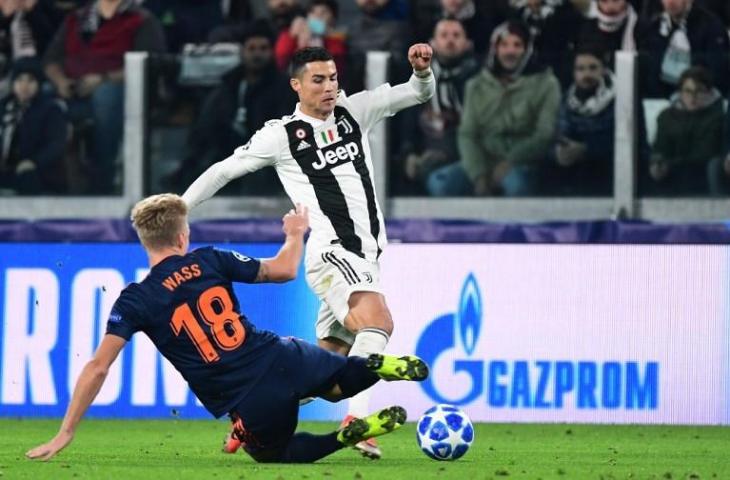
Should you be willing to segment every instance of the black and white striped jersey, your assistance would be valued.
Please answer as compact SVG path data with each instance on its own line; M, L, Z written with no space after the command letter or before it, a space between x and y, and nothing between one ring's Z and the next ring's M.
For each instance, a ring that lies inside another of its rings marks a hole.
M311 232L307 248L320 248L337 243L353 253L372 261L376 260L387 241L382 214L374 190L373 167L367 133L371 127L384 117L391 116L403 109L426 101L432 96L435 87L433 75L422 78L413 75L408 82L394 87L386 84L370 91L363 91L348 97L342 91L338 95L334 111L325 121L302 114L298 104L294 113L281 119L268 121L251 139L247 144L236 149L230 157L212 166L188 188L183 197L190 208L209 198L219 189L233 179L267 166L274 166L287 194L294 204L299 203L309 208Z

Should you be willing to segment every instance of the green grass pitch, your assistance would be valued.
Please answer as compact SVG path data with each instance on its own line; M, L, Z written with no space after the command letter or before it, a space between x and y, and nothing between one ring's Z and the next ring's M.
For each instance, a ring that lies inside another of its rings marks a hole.
M47 463L30 462L24 458L24 452L51 437L59 426L58 420L0 419L0 479L164 479L169 480L232 479L363 479L396 480L457 479L461 480L514 479L730 479L730 427L703 427L488 424L476 424L475 443L465 457L455 462L436 462L425 457L416 446L414 424L410 423L397 432L380 439L385 458L379 461L369 461L348 448L313 465L254 464L245 454L225 455L219 449L228 424L222 421L148 420L87 420L82 423L74 442L58 456ZM336 426L328 423L302 423L300 429L324 433Z

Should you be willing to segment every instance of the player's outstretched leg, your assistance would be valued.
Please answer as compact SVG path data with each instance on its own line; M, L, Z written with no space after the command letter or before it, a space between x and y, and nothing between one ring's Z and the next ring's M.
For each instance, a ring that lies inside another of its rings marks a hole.
M366 362L367 368L373 371L382 379L388 381L404 380L411 381L423 381L429 376L429 370L427 364L418 357L410 355L400 356L373 353L368 356Z
M345 445L353 446L360 442L389 433L399 428L405 423L407 416L406 410L402 407L398 406L393 406L381 410L363 418L355 418L340 430L337 439Z
M340 430L324 435L317 435L301 432L292 436L285 447L280 449L255 450L247 449L248 453L258 462L295 463L311 463L327 456L347 446L353 446L360 442L389 433L399 428L405 423L407 415L404 408L397 406L392 406L379 411L361 419L356 419Z
M371 354L365 358L359 357L348 357L348 365L338 383L345 397L360 396L360 392L365 390L379 379L390 381L397 380L410 380L421 381L428 377L428 367L422 360L414 356L397 356L382 354ZM371 459L380 459L382 454L375 440L371 438L357 443L354 447L364 456ZM360 417L349 413L342 422L341 428L344 428Z

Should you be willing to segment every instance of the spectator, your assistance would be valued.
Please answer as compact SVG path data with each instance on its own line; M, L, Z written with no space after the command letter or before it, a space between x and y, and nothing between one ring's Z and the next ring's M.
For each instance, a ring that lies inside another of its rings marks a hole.
M40 0L41 5L44 9L51 19L53 25L57 28L61 25L65 17L72 12L88 3L88 0Z
M274 31L278 33L290 27L291 23L296 17L304 15L304 10L299 0L268 0L267 4L270 17Z
M395 83L399 83L409 76L411 69L404 55L408 48L407 43L412 35L407 22L393 19L389 13L393 10L389 3L395 0L356 0L359 10L359 14L348 31L348 74L347 81L344 86L346 91L358 91L364 89L366 54L370 51L384 51L390 53L389 80Z
M720 18L726 26L730 26L730 3L726 0L694 0L696 6L704 8ZM632 0L632 2L637 9L641 17L651 18L653 16L662 12L662 0Z
M613 65L613 51L636 51L635 33L638 16L633 6L626 0L595 0L591 5L588 19L583 22L579 35L578 44L580 49L591 49L603 55L602 62L608 66Z
M722 98L718 91L714 88L710 72L702 67L691 67L682 74L679 83L679 91L671 98L671 105L660 114L657 121L657 133L650 160L649 173L651 180L650 193L665 196L676 196L708 193L707 176L707 165L724 153L724 111Z
M9 72L12 61L24 57L40 57L44 52L55 30L52 20L36 0L3 0L0 4L0 61L4 67L0 71Z
M406 45L409 35L407 23L397 20L391 20L384 18L391 0L357 0L357 4L360 10L360 14L353 25L349 32L348 39L349 49L355 54L364 54L369 51L387 51L400 56L407 50Z
M295 18L307 15L299 0L267 0L268 18L270 23L270 27L277 35L283 31L288 30ZM209 34L209 41L212 43L225 42L240 42L240 38L245 35L248 25L248 19L235 24L222 26L215 29Z
M68 126L64 111L59 103L41 92L42 75L40 65L34 58L19 59L14 65L12 72L12 93L0 100L0 110L2 117L0 124L0 188L9 189L18 194L27 195L64 193L66 188L63 162L68 132Z
M411 0L389 0L379 12L378 17L382 20L393 20L401 22L407 22L409 18Z
M429 27L434 26L437 21L442 18L442 9L440 0L411 0L411 16L409 20L412 30L415 36L414 40L418 42L426 42L430 39L434 29Z
M533 56L533 47L528 27L519 21L509 21L498 27L493 34L486 69L466 83L464 110L458 133L458 141L462 164L448 166L434 172L433 182L429 181L436 195L489 195L501 193L510 196L524 196L536 193L538 167L545 157L554 138L560 99L560 88L557 80L549 68L540 65Z
M730 195L730 108L728 108L725 116L724 143L724 154L712 160L708 167L708 178L710 193L715 196L726 196Z
M223 10L221 0L144 0L144 7L154 14L159 20L164 29L164 33L169 51L176 53L182 51L185 44L198 44L206 42L210 31L223 24Z
M297 17L292 23L289 30L285 30L280 33L275 46L276 63L280 70L286 71L292 57L297 50L310 46L318 46L326 48L334 58L339 77L344 77L346 73L346 55L347 51L344 32L336 30L336 23L338 16L339 8L336 0L313 0L309 5L307 17Z
M578 18L579 12L569 0L509 0L509 4L514 16L521 18L529 27L533 37L533 41L537 47L543 43L542 35L547 28L547 34L565 34L569 32L558 32L555 28L557 24L562 24L569 20Z
M247 22L254 20L256 17L253 5L251 0L229 0L222 2L224 22L227 24L231 24Z
M726 0L696 0L698 5L699 6L704 8L711 12L715 15L720 18L723 23L726 27L730 27L730 3Z
M185 188L211 164L229 155L235 148L246 143L252 135L270 119L280 118L293 110L297 99L289 85L288 77L280 73L275 66L273 51L273 34L265 24L254 22L244 34L241 47L242 53L241 65L224 76L222 84L210 93L206 99L197 120L191 128L188 138L187 152L180 167L165 180L174 189ZM255 173L259 181L244 183L249 189L246 193L269 194L276 189L277 181L273 170L266 169Z
M446 164L458 162L457 129L463 109L465 82L479 72L480 66L471 51L471 45L464 28L460 21L453 19L442 19L436 24L431 42L435 54L431 64L437 83L436 93L429 102L406 112L411 117L403 120L411 128L402 135L405 144L401 153L405 158L405 172L408 179L424 186L429 174L437 168ZM424 190L420 187L419 193Z
M551 67L563 85L567 86L570 82L571 66L565 52L573 49L577 41L578 27L584 18L574 4L575 0L510 0L509 3L512 9L513 17L519 18L529 26L532 36L535 51L539 54L541 61Z
M562 103L558 123L558 141L551 158L551 162L542 178L547 194L562 195L609 196L612 190L612 180L615 124L614 119L615 79L613 74L602 61L601 54L587 50L581 50L576 54L574 64L574 83L570 86Z
M164 40L160 23L148 12L138 7L133 0L97 0L67 16L48 49L44 60L46 74L54 85L59 96L68 102L70 119L77 125L89 121L93 122L90 141L95 193L111 195L116 172L115 164L123 131L124 67L124 54L128 51L164 52Z
M716 80L721 91L726 93L728 84L728 56L730 52L728 33L720 20L706 10L693 4L693 0L662 0L663 12L641 27L637 36L639 50L645 53L642 57L644 71L642 74L644 95L650 97L669 97L677 88L680 76L688 67L699 65L706 67Z
M442 18L455 18L461 21L466 31L468 39L472 42L473 48L478 56L485 55L489 44L490 36L496 25L492 19L481 14L476 8L474 0L441 0L442 12Z

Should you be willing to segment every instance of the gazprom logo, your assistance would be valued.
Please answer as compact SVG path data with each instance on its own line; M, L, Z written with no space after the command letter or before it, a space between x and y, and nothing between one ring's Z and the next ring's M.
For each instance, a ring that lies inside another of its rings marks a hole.
M570 406L579 409L657 410L659 399L659 362L642 362L630 360L597 361L590 359L553 359L543 358L510 360L481 358L476 354L480 339L489 334L483 332L484 305L478 282L471 272L463 283L455 312L442 315L436 318L426 327L418 341L415 353L431 365L433 374L421 384L425 393L435 402L464 405L483 400L492 408L562 409ZM471 384L467 392L457 397L450 395L449 383L458 375L463 378L463 372L470 378ZM442 374L444 369L435 367L441 361L453 363L453 378L448 378ZM518 331L514 342L519 343Z

